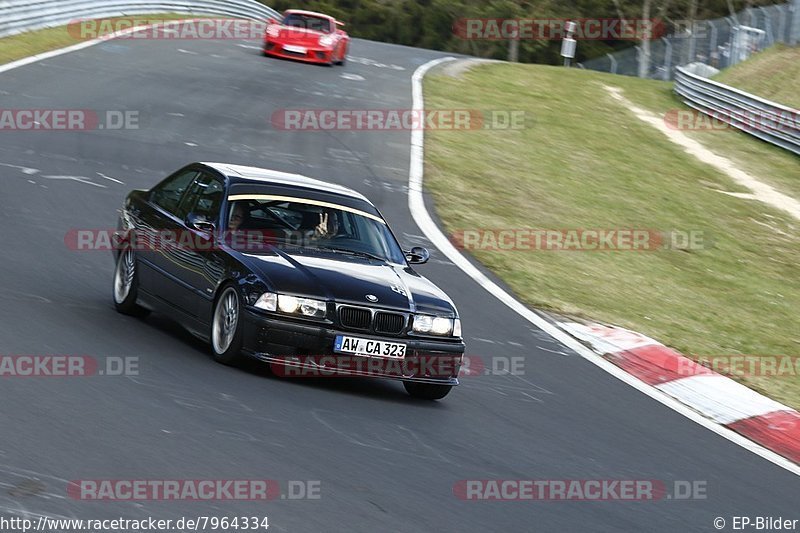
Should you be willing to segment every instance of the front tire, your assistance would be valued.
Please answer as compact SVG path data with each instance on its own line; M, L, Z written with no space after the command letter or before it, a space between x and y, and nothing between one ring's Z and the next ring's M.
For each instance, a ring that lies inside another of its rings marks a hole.
M137 304L138 286L138 275L136 267L136 259L135 252L130 248L123 249L118 258L114 276L113 294L114 304L117 311L123 314L134 316L145 316L149 312Z
M242 344L242 328L241 311L242 307L238 291L231 285L227 285L221 291L214 304L211 327L211 341L213 356L217 362L228 365L237 364L242 358L241 352Z
M337 65L341 66L345 66L346 62L347 47L344 47L340 58L336 63Z
M433 401L442 399L449 394L452 388L452 385L444 385L425 383L407 382L403 382L405 388L408 394L415 398Z

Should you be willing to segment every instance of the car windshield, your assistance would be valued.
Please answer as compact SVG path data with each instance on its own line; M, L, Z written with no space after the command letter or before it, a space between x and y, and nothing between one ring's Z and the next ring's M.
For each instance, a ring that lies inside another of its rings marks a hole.
M290 13L284 17L282 24L286 26L322 32L325 33L333 33L332 25L329 19L311 15L294 13Z
M405 260L403 252L384 221L378 216L349 207L313 201L253 198L231 201L227 218L227 235L233 248L250 253L259 253L277 247L289 253L326 253L362 257L402 264Z

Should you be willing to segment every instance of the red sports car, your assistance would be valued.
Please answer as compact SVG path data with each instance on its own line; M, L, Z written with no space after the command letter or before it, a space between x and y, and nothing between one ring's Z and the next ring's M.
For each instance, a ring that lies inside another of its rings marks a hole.
M281 21L270 20L265 33L264 55L287 58L328 65L336 64L343 65L346 60L350 39L346 32L340 29L344 24L327 15L309 11L299 10L286 10Z

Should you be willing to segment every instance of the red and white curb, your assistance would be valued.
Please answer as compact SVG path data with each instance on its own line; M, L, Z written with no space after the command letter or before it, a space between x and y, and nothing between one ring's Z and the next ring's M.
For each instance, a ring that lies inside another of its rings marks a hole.
M572 322L560 322L559 327L590 346L594 351L638 379L663 392L711 420L732 430L795 462L800 464L800 413L698 363L646 336L626 329L598 324L584 324Z

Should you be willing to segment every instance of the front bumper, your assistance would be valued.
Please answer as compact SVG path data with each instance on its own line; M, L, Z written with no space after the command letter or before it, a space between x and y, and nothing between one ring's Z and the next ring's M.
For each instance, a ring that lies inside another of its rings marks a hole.
M273 318L246 308L243 313L243 352L256 359L273 364L273 369L288 377L333 377L352 376L373 377L423 383L458 385L458 377L465 348L464 343L459 340L442 341L404 337L379 336L342 330L328 324L320 325L297 322L290 319ZM383 358L337 353L333 351L336 335L345 335L368 339L406 344L406 354L404 359Z
M333 62L333 49L322 47L311 47L303 46L306 50L305 54L288 51L284 49L284 43L268 39L264 41L263 49L264 53L271 56L322 64L329 64Z

